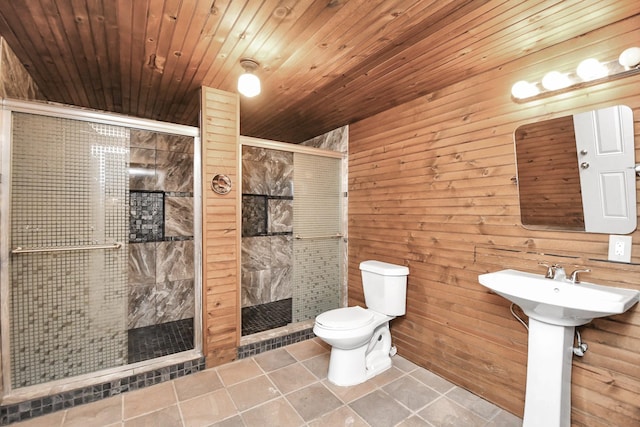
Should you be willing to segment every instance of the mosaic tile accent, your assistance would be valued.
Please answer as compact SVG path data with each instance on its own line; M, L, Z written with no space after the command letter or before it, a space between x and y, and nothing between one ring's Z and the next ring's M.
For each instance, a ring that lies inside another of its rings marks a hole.
M129 227L129 242L154 242L164 240L164 193L160 192L153 192L131 191L130 196Z
M266 235L268 226L267 221L267 204L268 200L266 196L246 195L242 195L242 237L250 237Z
M249 335L279 327L285 326L291 322L292 299L288 298L277 301L242 308L241 319L242 317L242 336Z
M190 350L194 348L194 326L193 317L181 320L128 330L128 363L134 363L155 358Z
M128 237L128 224L124 214L129 204L128 177L127 173L129 130L121 127L19 113L14 113L11 195L12 247L80 246L118 242L123 245L118 249L108 249L18 254L11 255L10 267L11 283L10 323L11 335L12 387L19 388L126 364L126 300ZM91 268L97 264L104 268Z
M312 328L294 332L283 336L271 338L266 340L241 346L237 350L237 358L240 359L248 358L267 351L279 348L295 343L304 341L309 339L316 338Z
M82 404L96 401L123 393L140 389L205 370L205 358L201 357L189 361L133 375L112 381L31 400L10 405L0 406L0 425L4 426L13 423L77 406Z

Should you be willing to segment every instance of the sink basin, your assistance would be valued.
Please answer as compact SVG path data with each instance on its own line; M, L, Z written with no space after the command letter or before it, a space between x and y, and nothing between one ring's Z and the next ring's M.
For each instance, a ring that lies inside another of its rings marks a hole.
M554 280L546 278L542 275L508 269L501 271L479 275L479 282L496 293L518 305L529 317L547 323L563 326L578 326L588 323L593 319L623 313L633 306L638 300L640 292L636 290L599 285L582 281L576 284L563 280Z

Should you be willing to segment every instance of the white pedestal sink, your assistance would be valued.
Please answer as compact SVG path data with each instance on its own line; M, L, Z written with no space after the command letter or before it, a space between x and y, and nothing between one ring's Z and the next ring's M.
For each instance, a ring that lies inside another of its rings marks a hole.
M497 272L480 275L479 282L496 293L518 305L529 317L528 362L523 427L569 427L571 408L571 373L573 350L573 341L575 326L586 324L594 318L623 313L634 305L638 300L640 293L635 290L604 286L583 282L575 284L565 280L555 280L546 278L542 275L510 270L503 270Z

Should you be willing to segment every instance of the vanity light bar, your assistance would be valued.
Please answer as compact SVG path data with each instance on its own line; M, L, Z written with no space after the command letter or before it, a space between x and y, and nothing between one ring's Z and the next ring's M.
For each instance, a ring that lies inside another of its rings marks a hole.
M564 73L557 71L550 71L538 82L517 81L512 87L511 94L514 101L519 102L524 102L539 98L569 91L640 73L640 47L631 47L622 52L618 59L603 63L593 58L583 60L577 67L575 72Z

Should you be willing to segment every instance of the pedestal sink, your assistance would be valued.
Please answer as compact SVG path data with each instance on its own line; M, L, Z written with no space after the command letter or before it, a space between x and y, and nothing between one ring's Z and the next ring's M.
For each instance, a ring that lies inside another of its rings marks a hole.
M557 280L546 278L542 275L512 270L504 270L480 275L479 282L496 293L516 304L529 316L528 358L524 416L523 427L569 427L571 408L571 372L573 349L574 327L588 323L593 319L623 313L633 306L638 300L640 292L636 290L604 286L586 282L572 283L567 280Z

